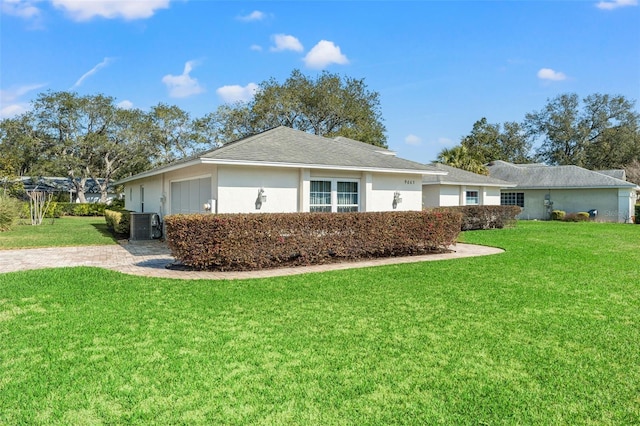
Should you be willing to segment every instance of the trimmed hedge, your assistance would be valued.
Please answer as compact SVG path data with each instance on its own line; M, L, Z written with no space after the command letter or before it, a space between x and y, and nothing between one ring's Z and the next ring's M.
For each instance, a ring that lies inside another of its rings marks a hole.
M518 206L480 205L474 206L460 206L442 207L434 209L434 211L449 211L458 212L462 214L461 231L475 230L498 229L514 225L516 221L516 216L521 213L522 209Z
M454 244L460 231L461 214L454 212L422 212L317 213L239 214L203 215L172 215L165 217L166 239L174 257L184 265L198 269L245 270L300 265L307 265L368 258L413 255L445 251L448 246Z
M103 216L105 210L108 206L106 204L96 203L75 203L51 201L45 213L45 217L50 218L58 218L64 216ZM29 218L30 214L30 207L29 202L24 202L22 206L21 213L21 218Z
M565 219L566 215L566 212L561 210L553 210L551 213L551 220L557 220L561 221Z
M567 214L563 219L563 221L568 222L583 222L588 221L591 219L589 213L587 212L577 212L579 213L575 213Z
M104 215L107 227L110 231L117 235L128 237L130 233L130 210L118 210L104 209Z

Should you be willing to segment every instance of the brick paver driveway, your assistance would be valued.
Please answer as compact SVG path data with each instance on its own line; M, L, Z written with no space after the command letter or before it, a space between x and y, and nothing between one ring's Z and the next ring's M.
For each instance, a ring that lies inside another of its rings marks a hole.
M0 250L0 273L46 268L82 266L100 267L134 275L183 279L239 279L269 277L383 265L437 260L486 255L501 253L502 249L466 244L458 244L452 248L456 251L450 253L378 259L362 261L254 271L230 272L200 271L183 271L167 269L165 266L175 261L165 243L158 241L137 241L135 242L123 242L117 245L26 249L16 250Z

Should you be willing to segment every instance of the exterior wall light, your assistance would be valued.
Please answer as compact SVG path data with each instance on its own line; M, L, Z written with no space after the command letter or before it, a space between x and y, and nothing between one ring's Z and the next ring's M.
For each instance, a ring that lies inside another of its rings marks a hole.
M398 204L402 202L401 194L397 191L393 193L395 194L394 195L392 205L393 209L396 209Z
M256 210L260 210L262 206L262 204L266 202L267 201L267 197L264 193L264 189L260 188L258 191L258 195L255 202L255 206Z

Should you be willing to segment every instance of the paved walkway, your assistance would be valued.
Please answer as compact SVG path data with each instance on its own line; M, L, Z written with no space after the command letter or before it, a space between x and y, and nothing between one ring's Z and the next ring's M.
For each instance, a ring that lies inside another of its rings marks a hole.
M0 273L45 268L82 266L100 267L134 275L183 279L241 279L270 277L385 265L449 259L496 254L504 251L500 249L460 243L453 247L455 251L450 253L376 259L363 261L252 271L230 272L184 271L166 269L165 266L175 261L165 243L158 241L142 241L128 242L124 241L117 245L45 248L12 250L0 250Z

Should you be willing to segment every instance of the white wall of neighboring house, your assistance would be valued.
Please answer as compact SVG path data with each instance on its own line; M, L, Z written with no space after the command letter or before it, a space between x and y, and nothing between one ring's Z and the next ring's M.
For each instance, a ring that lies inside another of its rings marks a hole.
M480 186L472 186L448 184L431 184L422 186L422 203L425 208L434 207L439 207L462 206L467 205L466 196L466 191L478 191L479 200L478 205L500 205L500 188L496 187Z
M632 216L635 202L635 191L629 189L609 188L595 189L597 188L579 189L535 190L520 190L515 188L501 191L504 192L516 192L524 193L524 209L518 218L545 220L549 219L549 213L550 209L564 211L568 214L588 211L594 209L598 211L596 220L607 222L625 222ZM545 200L547 196L553 204L551 209L545 205Z

